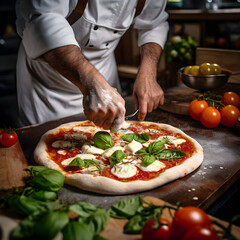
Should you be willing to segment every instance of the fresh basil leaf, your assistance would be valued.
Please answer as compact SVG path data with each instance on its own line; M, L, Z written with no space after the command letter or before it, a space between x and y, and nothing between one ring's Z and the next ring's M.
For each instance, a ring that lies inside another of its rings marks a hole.
M94 142L94 143L97 147L105 150L105 149L113 147L113 143L112 138L110 134L111 133L109 133L105 131L99 131L97 132L96 132L93 138Z
M148 154L148 151L147 153L146 148L142 149L141 149L134 153L136 154L143 155Z
M29 195L29 197L42 201L51 201L55 199L56 199L57 195L56 192L42 190L36 191L38 190L34 191Z
M127 156L124 152L120 150L116 150L111 156L109 160L111 166L113 166L119 163Z
M146 167L154 162L156 159L154 155L144 155L142 159L142 165Z
M11 234L11 237L14 239L51 239L57 235L66 225L69 221L68 216L68 211L64 210L60 210L62 211L51 211L39 212L35 212L31 215L30 215L26 218L15 228Z
M70 210L76 213L80 216L85 220L87 218L97 210L98 206L88 203L83 202L79 202L70 206L69 207Z
M160 151L163 146L165 143L166 142L158 141L154 141L156 142L152 142L147 148L147 152L150 154L155 154L159 151Z
M122 134L121 138L126 141L131 142L134 140L140 142L140 143L144 143L148 141L149 139L149 135L147 133L139 134L132 133L128 133L123 135Z
M99 235L95 235L93 238L93 240L107 240L107 239Z
M84 160L79 157L74 158L70 163L69 166L76 166L80 168L80 169L85 167L85 163Z
M86 218L86 222L91 230L95 233L95 235L99 234L105 227L108 224L110 217L107 211L100 207L87 219Z
M63 234L63 240L80 240L78 239L85 240L92 240L94 235L92 231L90 229L88 225L84 223L80 223L75 221L70 221L63 230L62 232Z
M122 135L121 138L126 141L131 142L133 141L134 137L134 133L129 133Z
M147 133L143 133L141 134L135 134L134 136L134 140L140 142L140 143L144 143L148 141L149 139L149 135Z
M137 196L138 197L134 197L123 199L112 205L109 211L110 216L114 218L120 218L122 219L129 218L135 215L139 208L142 206L143 200L142 198Z
M37 188L35 189L40 189L48 191L58 192L62 187L65 179L63 174L60 172L59 171L47 168L47 169L44 170L33 176L31 183L32 187Z
M81 169L85 167L96 166L99 171L103 171L101 167L100 166L98 161L93 159L82 159L79 157L75 158L74 158L69 165L70 166L77 166Z
M26 170L30 173L31 176L34 176L47 169L49 169L47 167L43 166L28 166Z
M125 224L124 229L124 233L131 234L136 234L141 233L141 231L146 221L144 221L142 216L139 214L134 216Z
M46 210L46 206L44 202L38 200L30 197L27 197L23 195L13 195L8 198L7 202L10 208L22 215L27 216L36 211L42 211Z
M173 150L169 149L165 149L163 150L155 156L157 157L155 158L162 159L176 159L184 157L187 154L184 151L180 150Z

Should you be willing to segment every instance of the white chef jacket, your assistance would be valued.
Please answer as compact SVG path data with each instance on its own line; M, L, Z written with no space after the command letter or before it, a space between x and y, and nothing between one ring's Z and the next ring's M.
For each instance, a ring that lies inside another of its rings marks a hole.
M138 32L138 45L140 46L149 42L157 43L163 48L166 41L168 29L167 17L169 17L165 11L166 0L147 0L141 14L134 19L134 16L137 4L137 0L89 0L82 17L70 26L66 19L71 13L76 6L78 0L17 0L16 7L17 20L16 21L17 30L22 39L22 43L19 49L17 65L17 87L19 114L19 126L39 123L76 114L83 112L82 95L78 87L64 77L46 63L36 60L38 57L52 49L63 46L70 45L75 45L79 47L84 55L106 79L110 84L121 92L114 55L114 51L121 37L133 22ZM62 59L56 59L58 62Z

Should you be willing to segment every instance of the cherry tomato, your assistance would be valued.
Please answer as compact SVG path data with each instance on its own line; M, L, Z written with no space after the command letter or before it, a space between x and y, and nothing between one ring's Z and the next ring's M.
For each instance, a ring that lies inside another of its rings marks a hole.
M228 105L224 107L220 110L221 116L221 122L224 126L228 127L232 127L236 126L240 112L235 106L231 105Z
M202 111L200 118L201 123L206 127L209 128L214 128L218 126L220 124L221 120L221 116L220 112L216 109L212 107L208 107Z
M225 92L222 97L222 100L221 100L223 104L228 105L233 105L238 108L240 107L240 99L239 95L234 92Z
M197 207L189 206L181 208L175 213L170 229L170 240L182 240L186 233L194 228L199 227L210 228L211 226L211 221L207 214L201 209Z
M8 132L4 130L4 132L3 130L0 136L0 141L1 145L6 146L4 147L9 147L14 145L17 142L18 138L17 134L15 132L9 133Z
M153 219L151 219L147 222L145 224L142 230L142 240L150 240L148 239L155 240L167 240L169 239L170 229L170 222L167 220L163 218L161 218L160 221L160 223L165 224L167 225L162 225L158 228L156 229L152 227L155 225L155 224Z
M194 228L187 232L183 239L184 240L219 240L219 239L216 233L210 228L205 228L207 227L201 228L202 227L198 228Z
M192 101L189 106L189 113L192 118L196 120L199 120L200 118L200 116L203 110L208 107L208 103L204 100L197 101L199 100L196 99Z

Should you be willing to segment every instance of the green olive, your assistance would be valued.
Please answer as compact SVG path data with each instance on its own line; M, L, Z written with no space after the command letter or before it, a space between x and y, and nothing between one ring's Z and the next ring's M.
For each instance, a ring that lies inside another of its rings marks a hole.
M220 66L217 64L215 63L210 65L212 65L212 70L214 75L216 75L221 74L222 70Z
M211 64L209 63L202 63L200 66L199 71L200 75L212 75L213 73L213 69Z
M193 75L194 76L198 76L199 74L199 68L201 68L197 65L196 65L192 66L192 68L190 70L189 74Z
M182 73L186 74L190 74L190 69L191 71L192 66L188 66L184 68L184 72Z

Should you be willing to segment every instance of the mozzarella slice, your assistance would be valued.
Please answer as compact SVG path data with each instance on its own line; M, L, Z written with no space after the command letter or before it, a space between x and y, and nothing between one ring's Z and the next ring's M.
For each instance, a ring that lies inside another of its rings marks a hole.
M120 178L129 178L133 176L137 173L137 169L135 165L129 164L118 164L116 165L111 169L111 173L116 176Z
M160 161L159 160L155 160L154 162L146 167L142 166L144 165L139 164L138 166L142 171L149 172L155 172L160 170L166 167L166 165Z
M70 165L69 164L73 161L72 160L78 157L82 159L94 159L95 157L94 155L90 154L77 154L76 156L66 159L65 160L61 162L62 166L66 167Z
M184 139L178 138L174 136L162 136L158 138L157 141L165 141L167 137L167 139L170 141L167 143L170 143L174 145L175 146L179 145L187 141Z
M88 144L84 144L81 149L83 153L92 154L101 154L105 151L104 150Z
M113 153L117 150L121 150L124 151L124 148L120 146L114 146L114 147L107 149L103 152L103 157L106 158L110 158Z
M61 155L66 155L67 152L64 150L61 149L56 152Z
M141 149L142 148L142 144L134 140L126 146L125 149L126 150L132 153L134 153Z

